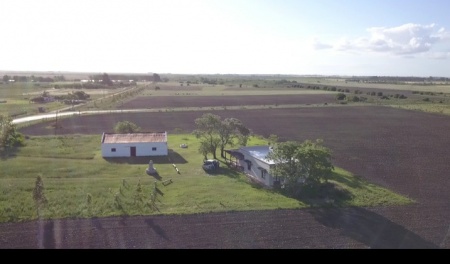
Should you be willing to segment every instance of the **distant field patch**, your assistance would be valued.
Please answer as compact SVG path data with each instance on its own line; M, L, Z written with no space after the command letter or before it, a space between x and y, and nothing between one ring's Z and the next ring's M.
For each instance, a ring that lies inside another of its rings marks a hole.
M231 106L262 105L274 105L297 104L316 104L331 103L335 102L335 97L331 94L295 94L293 95L253 95L231 96L154 96L140 97L123 104L120 108L123 109L143 109L148 108L181 107L188 107Z

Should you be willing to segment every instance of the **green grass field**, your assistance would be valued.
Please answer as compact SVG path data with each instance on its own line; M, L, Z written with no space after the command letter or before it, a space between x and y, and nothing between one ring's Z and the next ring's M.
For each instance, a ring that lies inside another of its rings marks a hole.
M150 201L155 190L155 178L146 174L149 159L130 160L124 159L106 160L101 157L100 146L101 135L95 136L84 135L33 137L26 141L26 146L18 150L14 157L4 158L0 164L0 222L11 222L32 220L38 217L32 194L36 178L39 174L43 179L48 203L41 212L42 218L68 218L118 216L123 215L182 214L204 213L225 211L268 210L283 208L304 208L312 206L318 206L316 201L289 198L277 192L251 184L245 176L223 165L219 174L210 175L203 171L201 167L203 157L197 153L198 143L196 138L191 135L174 134L169 136L170 158L154 158L155 167L162 178L156 182L158 193L154 205ZM334 197L334 204L345 206L397 205L411 203L409 199L355 177L349 172L337 168L331 179L347 195ZM254 137L248 142L252 145L266 144L266 139ZM178 175L173 165L175 160L179 162L175 166L180 170ZM179 148L182 143L188 144L188 148ZM173 182L167 185L161 184L169 179ZM142 187L138 192L138 181Z

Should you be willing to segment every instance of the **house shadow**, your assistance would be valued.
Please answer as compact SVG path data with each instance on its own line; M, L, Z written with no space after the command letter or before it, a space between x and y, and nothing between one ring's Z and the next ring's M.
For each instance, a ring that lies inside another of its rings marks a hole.
M166 156L150 156L128 157L103 157L104 159L105 160L111 163L124 164L137 164L142 165L144 164L148 165L150 160L152 160L154 164L183 164L187 163L187 160L183 158L180 154L171 149L168 150L168 155Z
M425 240L416 234L378 214L363 208L357 207L348 207L344 208L334 207L324 208L310 210L311 215L319 222L325 226L335 229L341 230L342 234L358 241L366 245L370 248L377 249L436 249L440 247Z

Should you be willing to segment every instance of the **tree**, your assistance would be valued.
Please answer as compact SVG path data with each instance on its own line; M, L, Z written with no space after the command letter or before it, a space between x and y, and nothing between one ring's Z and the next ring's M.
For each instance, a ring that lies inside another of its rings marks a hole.
M33 200L35 201L36 207L38 214L39 217L40 215L40 210L42 207L42 206L46 205L48 201L47 200L44 193L44 184L41 176L39 175L38 175L35 182L35 186L33 190Z
M6 83L8 83L11 77L7 75L4 75L3 77L3 81Z
M216 152L219 147L222 155L220 156L224 158L224 150L226 146L234 146L235 144L246 145L249 137L251 133L249 129L243 125L241 121L235 118L227 118L222 121L220 116L208 113L197 119L195 121L197 128L193 133L202 143L198 151L206 157L208 153L211 153L216 160Z
M24 138L23 134L19 133L17 130L16 125L12 123L12 121L11 117L7 116L0 115L0 149L7 150L14 147L22 146L24 143Z
M285 188L290 192L295 192L300 182L302 183L313 186L320 184L322 180L327 181L331 173L334 168L331 162L331 150L323 146L323 141L319 139L315 141L306 140L302 143L291 141L280 143L278 143L268 155L268 158L273 160L275 164L271 170L272 174L284 179Z
M221 126L221 117L210 113L202 114L202 117L196 119L195 122L197 129L192 132L199 140L200 138L201 144L202 154L206 154L211 153L216 160L216 151L220 143L220 140L218 132Z
M338 100L342 100L346 99L346 95L343 93L339 93L336 95L336 99Z
M221 123L219 127L219 131L218 132L220 140L220 145L221 157L225 159L225 152L224 150L227 145L233 147L237 141L238 145L245 146L247 142L250 135L250 130L246 127L244 125L241 121L235 118L225 118Z
M102 82L107 85L110 86L114 85L113 84L113 83L108 74L106 73L105 72L102 76Z
M278 141L279 140L278 136L274 134L270 134L268 138L268 143L270 146L274 146Z
M115 124L114 131L117 133L135 133L140 131L141 130L139 126L138 126L132 122L128 121L121 121Z
M161 79L159 75L155 73L153 75L153 82L161 82Z
M76 91L69 94L69 97L73 97L74 99L81 100L86 100L90 98L90 95L88 94L83 91Z

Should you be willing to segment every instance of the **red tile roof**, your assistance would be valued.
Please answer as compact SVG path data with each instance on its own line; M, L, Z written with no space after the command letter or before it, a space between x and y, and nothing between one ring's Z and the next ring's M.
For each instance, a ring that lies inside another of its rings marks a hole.
M153 142L167 142L167 136L166 132L157 132L153 133L141 133L119 134L110 134L104 133L102 139L102 143L130 143Z

